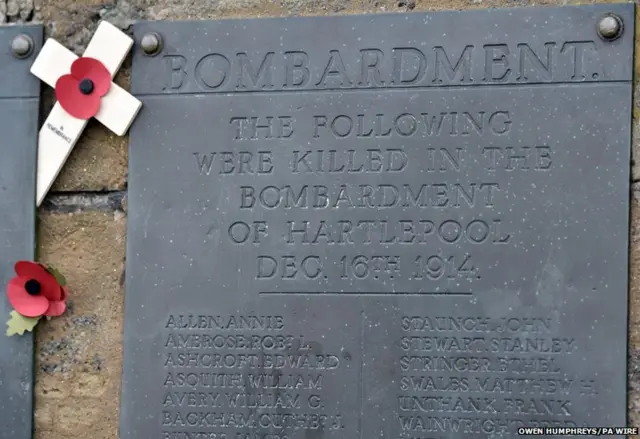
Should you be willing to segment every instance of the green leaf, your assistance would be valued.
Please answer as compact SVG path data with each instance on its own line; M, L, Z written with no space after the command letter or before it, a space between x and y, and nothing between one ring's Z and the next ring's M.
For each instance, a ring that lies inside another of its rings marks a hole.
M10 311L11 318L8 320L7 325L8 327L6 333L9 337L15 334L23 335L25 331L32 331L40 319L40 317L35 318L31 318L23 316L15 311Z
M45 266L48 272L53 275L56 280L60 285L61 286L66 286L66 280L64 276L56 269L54 267L50 266L46 265L48 266Z

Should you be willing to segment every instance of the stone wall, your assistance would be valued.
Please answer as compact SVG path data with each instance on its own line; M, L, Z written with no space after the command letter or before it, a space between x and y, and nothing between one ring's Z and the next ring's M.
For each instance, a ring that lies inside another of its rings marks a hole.
M35 412L36 438L57 439L80 438L104 439L118 437L119 400L121 382L125 251L126 230L127 138L116 138L97 122L92 120L38 214L38 258L54 265L66 275L72 289L68 314L39 326L36 347L37 370ZM126 31L136 19L209 19L225 17L252 17L389 12L396 11L530 6L544 4L565 5L573 2L561 0L536 3L522 0L104 0L0 0L0 23L36 22L45 24L46 35L56 38L80 55L100 20L107 20ZM631 194L632 206L629 368L629 416L631 425L640 426L640 164L634 171L634 186ZM116 78L117 83L128 89L130 59ZM640 107L635 107L634 118L635 143L640 143ZM43 112L48 114L53 101L52 91L45 86ZM640 72L640 56L636 61L636 72ZM636 87L638 102L640 106L640 87ZM636 32L636 42L640 44L640 32Z

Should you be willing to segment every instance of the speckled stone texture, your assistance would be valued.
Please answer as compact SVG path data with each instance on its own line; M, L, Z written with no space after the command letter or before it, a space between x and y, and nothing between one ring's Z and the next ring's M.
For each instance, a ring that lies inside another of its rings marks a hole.
M105 207L72 212L40 212L38 233L40 261L53 264L63 272L73 293L68 300L68 311L63 318L50 320L38 330L36 348L36 399L35 418L37 438L86 438L103 439L117 437L120 378L122 363L123 276L125 248L125 213L121 210L112 210Z
M58 267L66 274L71 288L71 310L63 317L45 323L38 329L36 350L37 368L35 412L36 439L100 438L118 438L120 381L122 361L123 284L125 251L127 159L127 138L118 138L97 122L91 121L53 188L53 192L41 208L39 218L39 254L41 259ZM107 20L127 32L134 20L196 19L365 13L419 10L491 8L552 4L559 5L595 2L503 0L152 0L0 0L0 23L36 22L44 23L47 36L54 37L80 55L100 20ZM631 267L629 365L629 416L631 425L640 426L640 182L632 191ZM640 87L636 87L636 107L634 113L634 154L640 153ZM129 88L130 59L115 79L122 87ZM44 85L43 114L48 113L53 101L53 92ZM633 166L634 181L640 181L640 162ZM640 31L636 30L636 53L640 53ZM635 59L636 72L640 72L640 56Z

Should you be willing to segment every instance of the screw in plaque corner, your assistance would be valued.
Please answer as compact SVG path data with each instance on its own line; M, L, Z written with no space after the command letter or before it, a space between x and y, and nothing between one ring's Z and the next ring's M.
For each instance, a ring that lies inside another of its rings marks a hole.
M13 55L17 58L21 59L26 58L30 56L33 50L34 44L33 39L29 35L23 34L19 34L12 40L11 45L11 51Z
M158 33L151 32L144 35L140 41L140 45L144 53L148 56L153 56L157 54L161 51L162 47L162 39Z
M598 34L601 38L607 41L611 41L615 40L621 36L623 32L624 28L622 19L618 16L614 14L610 13L606 14L600 18L597 24L597 28Z

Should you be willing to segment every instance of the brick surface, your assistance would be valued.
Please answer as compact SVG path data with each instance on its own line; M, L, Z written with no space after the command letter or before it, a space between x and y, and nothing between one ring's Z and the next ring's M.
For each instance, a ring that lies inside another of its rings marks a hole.
M125 250L125 217L121 211L89 211L70 213L41 212L39 219L39 260L53 265L66 275L69 287L68 311L61 317L42 322L38 328L36 342L36 407L35 412L36 438L59 439L72 437L97 439L117 437L120 382L122 363L123 277Z

